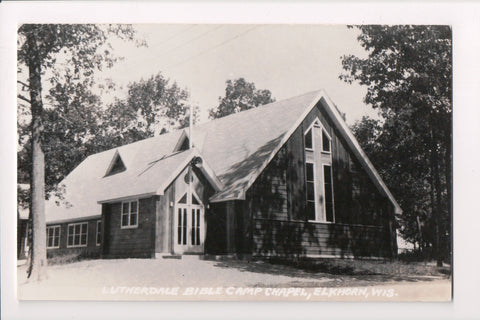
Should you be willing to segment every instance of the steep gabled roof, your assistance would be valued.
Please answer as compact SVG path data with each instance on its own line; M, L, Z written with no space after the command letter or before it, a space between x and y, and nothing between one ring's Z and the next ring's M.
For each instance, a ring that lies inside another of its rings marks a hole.
M236 199L245 199L246 192L284 144L303 121L310 111L319 104L323 107L369 176L382 194L388 198L394 206L396 214L402 212L400 207L348 127L338 109L322 89L321 90L266 105L207 123L202 127L195 130L206 130L208 134L202 153L211 164L217 175L225 186L224 190L216 194L211 198L211 202L217 202Z
M397 212L402 211L390 192L348 128L342 117L334 105L323 91L315 91L292 98L280 101L194 126L193 131L194 150L178 151L183 140L188 137L188 130L180 130L120 147L90 156L65 178L62 183L66 185L66 198L73 206L68 209L57 207L52 199L47 205L47 221L69 219L101 213L98 202L106 202L134 196L160 194L193 157L199 156L204 159L206 176L214 186L221 189L210 199L215 202L237 199L244 199L248 189L312 109L320 103L334 123L338 130L375 184L384 195L390 199ZM120 156L127 170L110 176L105 177L106 170L111 164L116 155Z

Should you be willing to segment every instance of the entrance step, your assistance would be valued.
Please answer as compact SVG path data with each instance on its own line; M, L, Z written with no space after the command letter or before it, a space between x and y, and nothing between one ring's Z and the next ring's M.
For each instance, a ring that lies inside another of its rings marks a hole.
M202 254L186 254L182 255L182 260L202 260L203 256Z
M157 253L154 258L173 259L192 260L201 260L203 259L203 255L201 254L182 254L184 255L178 254L161 254Z
M156 253L155 258L172 259L181 259L182 257L181 255L167 254L157 254Z

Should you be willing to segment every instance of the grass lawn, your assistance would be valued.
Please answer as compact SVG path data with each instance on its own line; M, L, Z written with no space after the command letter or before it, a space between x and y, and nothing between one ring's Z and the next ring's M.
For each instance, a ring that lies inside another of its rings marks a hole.
M378 301L448 301L451 296L451 281L447 267L438 268L433 264L371 261L367 260L323 260L312 262L304 262L293 265L255 261L204 261L190 256L182 259L141 259L87 260L48 266L48 279L41 282L26 281L26 266L21 264L17 267L18 277L18 295L20 299L47 300L52 299L69 300L73 299L88 300L268 300L340 300L355 301L367 299ZM231 288L251 288L244 291ZM292 292L293 288L298 288L298 292Z

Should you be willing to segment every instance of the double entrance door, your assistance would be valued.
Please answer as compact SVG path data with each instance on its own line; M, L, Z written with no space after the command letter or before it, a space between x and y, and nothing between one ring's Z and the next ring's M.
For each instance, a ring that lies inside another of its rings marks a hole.
M205 223L204 218L204 207L198 200L194 193L192 193L192 198L187 200L187 194L176 203L175 210L174 248L175 254L192 253L203 253L204 251L205 228L204 227Z

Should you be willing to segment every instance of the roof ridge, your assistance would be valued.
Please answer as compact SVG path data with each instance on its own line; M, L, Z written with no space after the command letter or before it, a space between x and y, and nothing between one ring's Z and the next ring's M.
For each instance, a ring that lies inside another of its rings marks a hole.
M318 93L322 91L321 89L317 90L311 91L296 96L276 101L263 105L246 110L241 111L236 113L230 114L220 118L212 119L208 121L194 125L192 129L200 129L208 124L221 122L225 121L225 119L230 119L234 117L241 115L239 114L245 115L246 113L257 112L272 106L273 105L279 103L283 103L287 101L297 99L301 97L315 93ZM162 137L176 133L180 132L186 129L188 127L184 127L167 132L156 136L150 137L119 146L112 148L93 154L89 155L88 157L104 153L110 151L141 143Z
M292 97L276 101L266 104L262 105L238 112L234 113L218 118L207 121L194 126L194 128L197 127L205 125L211 123L215 121L216 122L221 121L225 119L230 119L237 116L242 115L244 115L248 113L252 113L253 111L257 112L267 108L271 107L276 104L284 103L287 101L294 100L305 96L319 93L323 91L322 89L318 89L320 90L315 90L311 91Z

